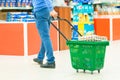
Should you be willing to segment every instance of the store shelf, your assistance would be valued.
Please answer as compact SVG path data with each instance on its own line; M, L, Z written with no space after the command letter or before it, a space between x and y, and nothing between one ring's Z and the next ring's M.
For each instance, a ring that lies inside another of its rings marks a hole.
M120 16L118 15L99 15L101 16L96 16L94 19L95 33L98 35L105 36L109 39L108 40L112 41L115 40L120 40L120 31L119 33L120 28L119 25L120 27L119 21L120 23Z
M97 15L93 17L96 18L110 18L108 19L113 18L120 18L120 15Z
M9 12L19 12L23 11L27 12L32 10L32 7L0 7L0 11Z

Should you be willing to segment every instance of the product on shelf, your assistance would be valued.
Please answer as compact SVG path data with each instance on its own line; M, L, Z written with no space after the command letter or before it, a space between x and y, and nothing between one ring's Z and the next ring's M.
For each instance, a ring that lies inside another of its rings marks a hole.
M96 35L92 34L94 35L90 35L79 37L80 42L81 41L108 41L107 37L106 36L102 36Z
M26 12L14 12L16 13L12 12L8 12L7 15L7 20L5 21L10 22L35 22L34 16L31 12L31 15L29 12L29 14Z
M72 34L72 40L78 40L78 34L76 30L78 30L78 25L74 25L74 28Z
M21 7L22 1L23 0L18 0L17 2L17 6L20 7Z
M5 7L7 5L5 3L7 2L5 0L1 0L1 7Z
M32 1L33 0L0 0L0 7L31 7Z
M74 24L76 28L76 24L78 28L77 28L79 33L81 33L83 36L86 35L90 35L94 34L94 25L93 16L94 10L92 2L94 1L91 0L73 0L73 1L75 4L73 7L72 13L73 17L73 22L72 20L73 26ZM73 31L72 39L74 39L74 36L76 40L77 39L80 37L78 35L78 38L76 38L76 35L74 34L78 34L78 33L76 33Z
M27 7L32 6L32 0L26 0L26 6L29 6Z
M6 0L6 7L10 7L10 4L11 0Z
M10 0L10 7L16 7L18 5L16 3L18 2L15 0Z
M111 2L107 2L105 3L106 2L96 3L94 4L95 12L95 16L102 15L119 15L120 13L120 9L119 5L120 7L120 2L118 1L117 1L110 3Z

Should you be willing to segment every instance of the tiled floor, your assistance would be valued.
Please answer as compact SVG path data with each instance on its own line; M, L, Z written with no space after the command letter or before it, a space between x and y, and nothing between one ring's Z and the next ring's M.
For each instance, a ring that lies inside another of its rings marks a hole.
M40 68L40 66L36 63L34 63L32 59L35 57L36 57L36 55L28 56L30 57L10 56L6 56L0 55L0 80L119 80L120 78L120 41L114 41L109 43L111 44L108 47L107 45L106 51L104 68L101 71L99 75L96 70L95 72L94 70L94 75L90 74L90 71L86 71L86 73L83 73L83 70L79 70L79 73L76 73L76 71L71 65L70 57L69 53L70 54L69 50L59 52L55 52L56 62L56 69L46 69Z

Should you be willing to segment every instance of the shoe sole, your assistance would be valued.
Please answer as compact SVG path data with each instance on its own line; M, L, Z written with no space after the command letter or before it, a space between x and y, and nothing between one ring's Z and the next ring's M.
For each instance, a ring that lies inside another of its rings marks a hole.
M37 61L33 60L35 62L41 65L44 64Z
M55 69L57 67L49 67L41 66L39 67L44 68Z

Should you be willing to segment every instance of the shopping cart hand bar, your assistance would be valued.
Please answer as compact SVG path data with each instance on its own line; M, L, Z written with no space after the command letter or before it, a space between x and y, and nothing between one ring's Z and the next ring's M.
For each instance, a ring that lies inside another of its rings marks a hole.
M54 19L52 16L52 20L62 20L68 23L72 28L72 30L74 30L81 36L82 36L74 27L67 19L61 18L58 16L58 17ZM68 41L67 37L58 29L60 28L58 28L51 22L50 22L57 31L63 36L66 41Z
M51 22L51 23L56 30L63 36L66 41L68 41L68 39L66 37L55 25Z
M68 20L64 18L60 18L58 15L57 18L53 18L52 16L52 20L62 20L68 23L72 28L72 30L74 30L81 36L82 36L80 32L77 31L79 30L76 30L72 24L71 24L69 20L68 22Z

